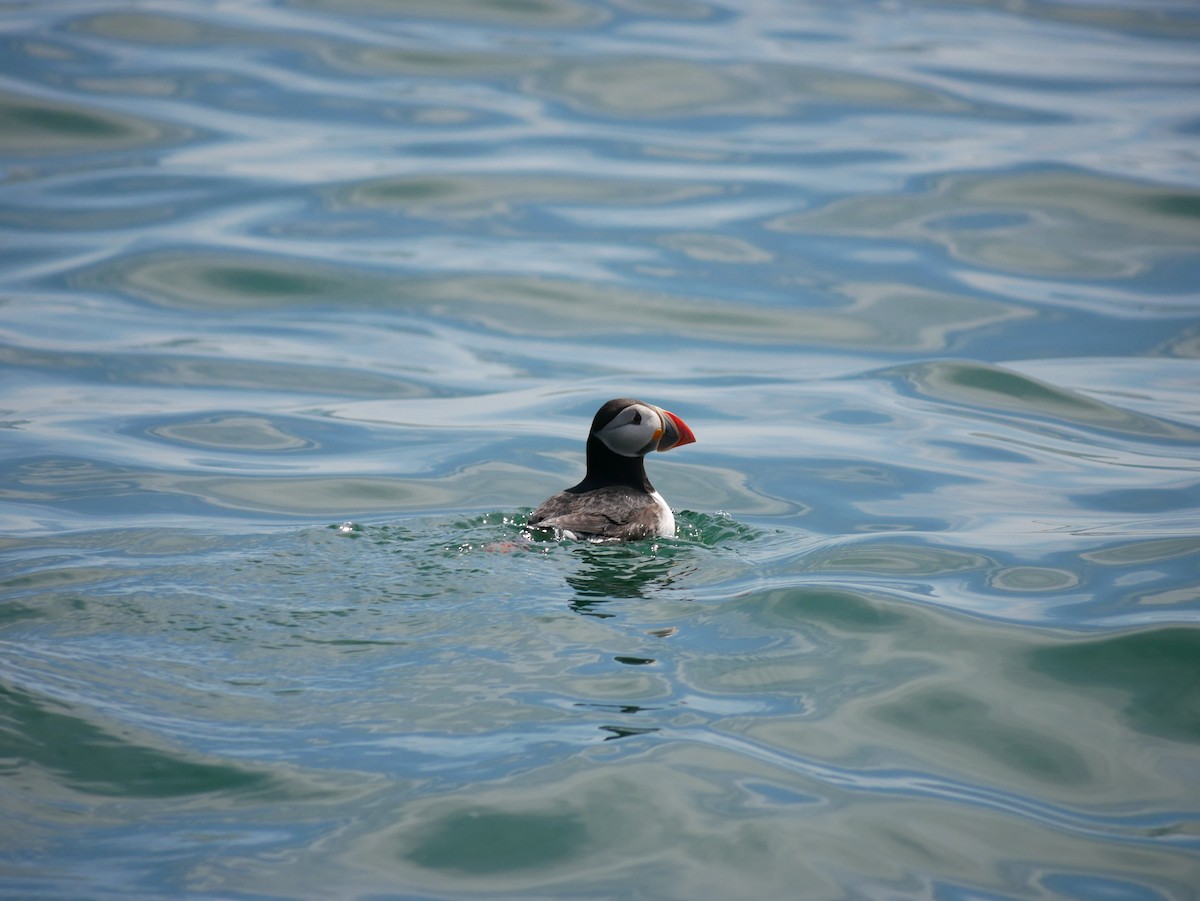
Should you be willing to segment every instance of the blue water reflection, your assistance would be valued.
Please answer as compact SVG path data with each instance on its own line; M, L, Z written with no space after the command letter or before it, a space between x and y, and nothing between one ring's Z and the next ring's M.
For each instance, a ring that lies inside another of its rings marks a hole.
M0 894L7 897L536 898L1195 898L1200 878L1197 654L1200 466L1196 66L1200 15L1180 2L715 3L698 0L337 0L155 5L66 0L6 10L0 21L0 811ZM584 432L600 400L628 394L667 404L695 428L698 443L647 464L680 523L678 537L622 547L558 542L524 529L530 506L580 477Z

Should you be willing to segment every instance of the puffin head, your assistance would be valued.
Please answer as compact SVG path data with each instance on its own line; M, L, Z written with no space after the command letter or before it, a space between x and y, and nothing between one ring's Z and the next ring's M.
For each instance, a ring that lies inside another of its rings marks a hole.
M651 451L663 451L695 442L695 436L685 422L673 413L651 404L627 398L619 398L606 402L595 415L590 433L614 453L624 457L640 457Z

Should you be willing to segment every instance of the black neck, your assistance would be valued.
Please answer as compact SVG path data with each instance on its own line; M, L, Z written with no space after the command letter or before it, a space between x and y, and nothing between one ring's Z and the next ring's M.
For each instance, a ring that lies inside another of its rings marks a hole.
M578 484L568 490L572 493L580 493L607 486L620 485L649 493L655 491L645 472L643 456L627 457L615 453L594 435L589 435L586 447L587 467L585 478Z

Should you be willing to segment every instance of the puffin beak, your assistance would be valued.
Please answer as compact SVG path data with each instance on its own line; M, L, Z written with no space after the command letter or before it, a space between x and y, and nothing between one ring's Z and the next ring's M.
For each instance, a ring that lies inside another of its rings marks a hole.
M684 421L674 414L661 408L656 408L660 414L664 425L663 432L657 443L656 450L661 452L683 445L694 443L696 439L692 431Z

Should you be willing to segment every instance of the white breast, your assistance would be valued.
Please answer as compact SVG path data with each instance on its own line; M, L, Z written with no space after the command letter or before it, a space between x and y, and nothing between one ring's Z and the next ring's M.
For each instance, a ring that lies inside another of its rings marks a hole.
M676 533L676 527L674 515L669 506L661 495L655 490L650 494L654 501L660 512L660 524L656 534L662 537L674 537Z

